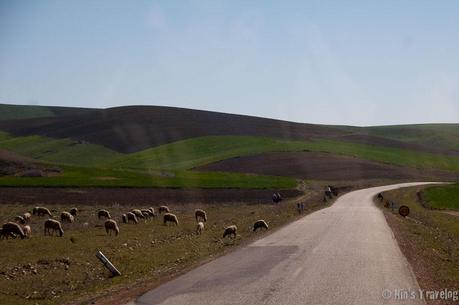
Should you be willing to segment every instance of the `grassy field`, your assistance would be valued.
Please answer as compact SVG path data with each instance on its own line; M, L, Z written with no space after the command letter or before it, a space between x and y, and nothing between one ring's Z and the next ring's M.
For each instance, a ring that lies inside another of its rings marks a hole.
M388 209L383 208L388 222L394 232L396 238L403 252L412 266L421 287L421 289L436 290L448 288L454 290L459 288L459 217L424 208L418 200L416 193L423 188L421 187L395 190L383 193L385 200L393 201L400 205L407 205L410 209L410 214L408 218L404 218L399 215L397 211L393 213ZM447 302L443 303L427 303L430 304L452 304ZM383 203L378 203L381 207ZM443 196L440 198L447 198Z
M284 189L295 188L297 184L295 178L273 176L219 172L172 171L150 171L149 173L136 171L103 169L78 167L62 166L63 173L57 176L41 177L26 177L8 176L0 177L0 186L39 186L48 187L52 186L63 187L161 187L188 188L231 188L254 189L272 188L277 189Z
M307 149L309 143L298 141L289 141L278 139L262 137L240 136L210 136L189 139L168 144L123 156L111 163L112 167L135 168L146 168L176 170L184 170L222 160L235 157L274 151L299 151Z
M217 137L203 137L186 140L165 145L121 157L110 164L115 167L140 168L187 169L217 161L240 156L275 151L312 151L346 155L373 161L387 163L402 166L427 169L439 169L453 171L459 171L459 157L428 153L378 146L326 140L318 140L305 142L299 141L285 141L271 138L253 137L235 137L221 136Z
M435 209L442 209L459 210L459 184L453 184L455 185L438 186L426 188L423 192L423 199L426 201L427 205Z
M51 117L55 115L48 107L38 106L34 106L26 105L28 106L16 105L12 105L0 104L0 120L8 120L21 119L32 118L47 117Z
M425 169L437 169L459 172L459 157L455 156L450 156L430 153L418 152L409 150L385 147L381 146L360 144L345 142L322 140L322 141L308 142L308 149L312 151L319 151L358 157L364 159L379 162L402 166Z
M217 187L240 188L291 188L297 186L293 178L232 173L188 171L195 167L230 158L267 152L307 151L322 152L352 156L363 159L402 166L426 169L439 169L459 172L459 156L450 156L377 146L325 140L318 140L306 142L298 141L288 141L270 138L234 136L202 137L181 141L126 155L111 150L99 145L82 143L69 139L54 139L38 136L16 137L0 132L0 148L33 158L40 162L46 162L66 168L61 176L40 178L20 178L11 176L0 178L0 186L114 186L137 187L196 187L213 188ZM66 166L64 165L76 165L80 167Z
M342 126L335 126L338 128L353 134L362 134L384 138L412 144L417 144L433 148L446 150L459 151L459 124L413 124L411 125L397 125L364 127Z
M271 230L297 218L294 205L285 202L280 205L246 205L238 204L200 207L207 211L209 219L204 232L200 237L195 234L194 209L198 207L188 205L170 206L179 219L180 226L164 226L160 219L134 224L120 224L120 236L106 236L102 226L103 220L96 219L95 212L100 207L78 206L81 211L75 223L64 225L64 237L44 237L42 231L44 217L33 217L31 225L34 236L28 240L0 240L1 253L0 258L0 304L16 305L39 304L60 304L78 298L91 298L101 292L114 287L120 289L125 285L141 279L154 286L178 271L265 233L253 233L251 227L254 221L261 218L268 222ZM95 254L99 249L123 272L121 277L110 278L108 273L95 258ZM0 219L2 223L27 210L31 210L32 206L4 205L0 207ZM235 223L239 228L237 240L222 239L223 227ZM134 207L128 206L103 206L111 211L112 217L119 221L121 214ZM58 215L62 210L68 210L71 206L51 206L54 215ZM320 202L308 205L306 210L311 211L324 205Z
M60 164L69 164L87 166L99 166L112 159L119 157L121 154L100 145L82 143L69 139L55 139L38 136L15 137L0 131L0 148L12 151L22 155L36 159L40 161L50 162Z

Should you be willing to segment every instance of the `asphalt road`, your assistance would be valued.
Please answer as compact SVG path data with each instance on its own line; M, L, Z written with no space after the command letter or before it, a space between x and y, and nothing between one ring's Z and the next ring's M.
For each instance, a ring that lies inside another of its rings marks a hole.
M422 183L407 183L378 187L351 192L340 197L333 206L313 213L249 245L197 268L180 277L146 293L130 304L197 305L241 304L254 305L261 304L284 305L319 305L360 304L364 305L381 304L426 304L417 297L419 287L407 261L401 252L382 213L372 202L372 197L379 192L396 188L417 185ZM416 299L411 299L412 293L416 294Z

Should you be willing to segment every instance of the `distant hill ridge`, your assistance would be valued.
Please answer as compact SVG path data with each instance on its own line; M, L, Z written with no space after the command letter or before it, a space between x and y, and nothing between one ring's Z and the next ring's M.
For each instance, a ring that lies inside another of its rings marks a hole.
M293 140L330 139L408 149L451 154L459 154L459 124L403 125L398 126L376 127L329 126L299 123L249 116L162 106L128 106L103 109L74 108L68 107L25 106L0 104L0 130L19 136L32 135L39 135L54 138L71 138L101 145L119 152L126 153L135 152L185 139L206 136L238 135L272 137Z

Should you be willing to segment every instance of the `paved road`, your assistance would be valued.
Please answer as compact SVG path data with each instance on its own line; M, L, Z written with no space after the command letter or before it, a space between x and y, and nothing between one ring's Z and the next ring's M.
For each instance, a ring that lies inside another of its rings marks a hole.
M372 202L372 197L379 192L400 187L413 186L421 183L402 184L378 187L351 192L340 197L333 206L313 213L247 246L202 266L145 294L130 304L142 305L151 304L176 305L221 305L240 304L255 305L259 304L286 305L319 305L360 304L364 305L381 304L425 304L420 300L397 300L394 295L397 289L405 289L404 293L411 293L407 290L417 291L419 287L411 270L381 212ZM386 288L393 292L391 297L386 299L381 296Z

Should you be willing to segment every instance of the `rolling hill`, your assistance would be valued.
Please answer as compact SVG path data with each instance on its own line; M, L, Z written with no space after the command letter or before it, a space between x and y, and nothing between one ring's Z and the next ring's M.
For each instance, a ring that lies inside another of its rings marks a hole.
M90 112L98 109L83 108L69 107L47 106L21 105L0 104L0 121L7 120L13 120L33 118L38 118L51 117L71 115L76 115Z
M459 173L459 124L441 124L365 127L313 125L247 116L159 106L133 106L104 109L0 105L0 110L7 109L0 116L0 148L39 163L54 164L68 168L61 177L44 177L42 181L22 178L19 182L15 177L4 177L0 179L0 185L59 186L80 186L187 187L217 187L256 188L293 186L296 179L316 180L379 179L409 179L424 178L457 180Z

